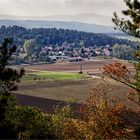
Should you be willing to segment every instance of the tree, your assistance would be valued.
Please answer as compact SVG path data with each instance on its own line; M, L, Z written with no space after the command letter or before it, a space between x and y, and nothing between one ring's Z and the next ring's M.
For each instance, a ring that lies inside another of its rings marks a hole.
M140 50L138 47L138 49L134 54L135 57L137 61L134 65L136 70L136 72L135 76L131 75L131 74L127 67L123 65L120 63L116 62L113 64L105 65L103 69L105 74L114 79L132 88L136 91L139 96L139 103L140 101L140 60L139 62L140 54ZM125 3L128 8L127 10L123 10L122 12L125 16L129 16L130 20L126 20L122 19L119 18L116 13L114 13L114 17L112 20L115 24L117 29L118 29L124 32L133 36L138 37L140 38L140 31L139 33L140 25L140 2L137 0L124 0ZM133 80L132 78L133 76Z
M115 11L114 16L115 17L111 20L115 23L117 29L118 29L130 35L137 36L135 37L140 37L140 2L137 0L124 0L125 4L126 4L127 8L126 10L122 10L123 15L124 15L130 18L127 19L129 20L126 20L123 18L120 19Z
M12 120L14 121L12 121L16 130L18 135L17 136L18 139L41 139L52 138L51 131L49 130L52 125L51 122L51 116L48 115L43 113L42 111L37 108L33 107L23 106L16 106L16 107Z
M14 45L13 44L13 40L10 38L6 38L0 47L0 139L39 139L54 138L53 134L51 134L50 127L52 126L51 122L51 118L49 115L45 114L37 108L20 106L16 104L15 97L12 93L8 92L14 88L15 87L17 83L23 75L24 73L24 69L22 69L18 71L8 67L6 67L12 55L16 50L16 46Z
M24 72L25 72L23 68L22 69L18 71L14 69L7 67L6 67L8 63L11 58L12 54L16 51L16 47L17 46L13 45L13 40L10 38L5 38L5 39L1 46L0 47L0 84L1 88L4 86L6 86L7 89L10 90L14 89L16 87L16 83L20 81L19 80L22 76L23 74L24 76Z
M136 73L134 77L134 79L133 81L131 77L130 79L130 73L128 69L126 67L119 63L107 65L104 68L104 73L108 75L114 79L134 89L134 91L130 91L128 95L129 100L131 100L135 102L139 105L140 105L140 50L139 46L137 50L134 54L135 57L137 61L134 65L135 65ZM125 3L127 7L127 9L122 11L122 12L126 17L130 17L128 18L130 19L126 20L122 18L121 19L116 15L118 14L114 13L114 17L112 20L115 24L117 29L118 29L130 35L140 38L140 1L136 0L124 0ZM140 127L139 127L135 129L135 133L139 138L140 134ZM137 93L139 97L139 99L138 101L134 99L135 93Z
M134 64L136 72L136 74L135 75L131 75L131 73L128 68L124 65L118 62L116 62L113 64L106 65L103 67L104 73L105 74L114 79L126 85L132 89L128 93L128 99L136 103L140 106L140 50L139 46L137 50L134 54L135 59L136 57L137 62L135 63ZM137 0L124 0L125 3L128 8L128 9L122 11L122 12L124 15L129 17L129 20L121 19L118 17L116 13L114 13L114 17L112 20L115 24L116 25L116 29L118 29L122 31L127 34L140 38L140 2ZM138 126L135 130L135 133L139 138L140 134L140 127ZM135 99L135 94L138 94L138 100Z
M36 48L38 48L36 44L36 40L34 39L30 39L25 41L23 46L26 51L27 55L27 58L30 64L34 63L33 62L33 60L36 56L35 57L35 52Z
M36 41L33 39L29 39L31 40L27 40L25 41L23 46L26 51L26 52L28 55L32 55L34 52L36 45Z
M122 113L127 111L127 107L120 102L117 97L109 97L111 96L107 95L111 93L118 89L117 88L116 86L112 86L111 87L109 83L103 83L97 86L97 88L92 90L91 93L90 97L81 105L80 109L80 113L79 117L81 117L81 119L80 120L74 119L66 119L63 126L62 131L63 129L60 139L87 139L91 140L104 139L110 139L108 140L115 139L120 139L124 137L126 130L124 129L125 127L124 121L125 117L125 115L121 115Z
M134 49L131 47L127 45L123 45L115 44L113 47L113 56L120 59L128 59L126 60L132 59L133 56L131 55L134 53Z
M24 73L24 69L19 70L19 71L6 67L12 55L16 50L16 46L14 45L13 44L13 40L10 38L6 38L0 47L0 135L1 133L0 138L4 139L5 138L9 139L10 138L16 138L16 131L13 126L10 119L11 117L11 115L15 109L15 105L16 105L15 99L13 95L9 93L9 90L13 90L17 85L16 84L22 76Z

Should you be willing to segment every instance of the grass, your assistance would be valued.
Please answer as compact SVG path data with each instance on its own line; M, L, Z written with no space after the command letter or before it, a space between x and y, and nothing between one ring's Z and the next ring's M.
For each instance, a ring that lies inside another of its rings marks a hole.
M83 74L73 73L59 72L38 72L36 73L28 74L24 76L21 80L22 81L31 81L31 82L35 80L44 81L48 81L52 80L56 81L63 80L74 80L81 79L85 78L85 75Z

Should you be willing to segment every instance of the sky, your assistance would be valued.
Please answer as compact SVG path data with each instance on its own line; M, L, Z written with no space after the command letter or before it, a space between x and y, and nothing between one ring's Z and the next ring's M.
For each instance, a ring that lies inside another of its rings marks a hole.
M112 13L115 11L120 11L125 8L125 6L123 0L0 0L0 15L6 15L25 16L39 16L39 17L55 15L73 15L83 13L94 13L108 16L112 16Z

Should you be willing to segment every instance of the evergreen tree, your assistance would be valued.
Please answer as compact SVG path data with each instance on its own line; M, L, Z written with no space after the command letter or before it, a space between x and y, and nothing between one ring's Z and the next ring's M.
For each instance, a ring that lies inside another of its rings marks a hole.
M22 69L19 71L15 70L11 68L6 67L6 66L12 55L16 50L16 46L14 45L13 44L13 40L10 38L6 38L0 47L0 139L7 139L16 138L16 129L15 131L14 126L11 122L10 117L11 119L11 114L14 112L16 104L14 95L10 94L9 91L10 90L14 89L16 87L16 83L17 83L24 73L24 69Z
M134 54L135 57L137 61L134 65L135 65L136 73L134 77L134 80L131 80L130 75L130 74L129 70L125 66L120 63L118 63L107 65L104 68L104 73L114 79L121 82L122 83L132 88L136 91L139 96L139 103L140 101L140 51L139 46L137 50ZM118 29L130 35L140 38L140 2L137 0L124 0L125 3L128 8L127 10L123 10L122 12L125 16L129 16L130 20L126 20L122 18L122 19L119 18L116 13L114 13L114 17L112 20L115 24L117 29Z
M126 4L127 8L126 10L122 10L122 14L128 17L130 17L126 20L123 18L119 18L116 12L114 14L114 18L112 20L115 24L117 29L118 29L130 35L132 35L136 37L140 37L140 2L137 0L124 0L125 4Z
M52 126L51 121L51 119L49 115L45 114L37 108L22 106L17 105L15 100L15 96L11 93L8 91L13 90L13 89L17 84L17 83L24 73L24 69L22 69L18 71L8 67L6 67L12 55L16 50L16 46L14 45L13 44L13 40L10 38L6 38L0 47L0 139L22 139L20 140L29 139L40 139L55 138L53 132L51 135L50 126Z
M129 70L125 66L120 63L117 62L113 64L107 65L102 69L104 69L104 73L108 75L112 78L130 87L135 90L135 91L133 91L129 92L128 97L131 100L139 104L140 106L140 50L139 46L137 50L134 54L135 57L137 61L135 64L136 73L134 77L134 81L130 79L130 74ZM127 8L126 10L122 10L122 14L127 17L129 17L128 19L120 18L118 17L116 12L114 13L114 17L112 20L116 26L116 29L118 29L129 35L140 38L140 1L138 0L124 0L125 4L126 4ZM138 139L140 138L140 126L139 126L135 129L135 133ZM138 102L136 101L134 97L135 93L136 90L137 95L138 93L139 98Z
M16 47L17 46L13 45L13 40L10 38L5 38L5 39L1 46L0 47L0 87L2 88L4 87L9 90L14 90L12 89L16 88L16 83L20 81L19 80L22 76L24 73L25 72L23 68L22 69L18 71L14 69L7 67L6 66L8 65L9 59L10 61L12 54L16 51Z

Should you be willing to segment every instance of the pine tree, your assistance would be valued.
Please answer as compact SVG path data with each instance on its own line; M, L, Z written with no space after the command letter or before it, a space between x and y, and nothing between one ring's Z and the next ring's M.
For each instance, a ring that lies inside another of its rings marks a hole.
M116 63L104 66L104 74L105 74L114 79L130 87L136 91L139 96L139 103L140 101L140 50L139 46L137 50L134 54L135 57L137 62L134 64L136 71L136 73L134 77L134 80L131 80L130 75L130 74L129 70L125 66L120 63L116 62ZM120 19L117 15L115 11L114 16L114 17L112 20L116 26L116 29L118 29L126 33L135 37L136 37L140 38L140 2L137 0L124 0L125 3L128 9L124 10L122 10L122 14L123 14L127 17L129 17L129 20L126 20L122 18Z
M135 90L136 91L134 91L129 92L128 96L129 100L131 100L139 104L140 106L140 48L139 46L137 50L134 54L135 57L137 61L134 65L136 70L136 73L134 77L134 82L130 77L129 78L130 74L129 70L125 66L120 63L116 62L115 64L106 65L104 68L104 73L108 75L112 78L130 87ZM118 29L129 35L140 38L140 1L138 0L124 0L125 4L126 4L127 8L126 10L122 10L122 14L129 19L119 18L116 12L114 13L114 17L112 20L115 25L116 25L115 29ZM140 138L140 126L139 126L135 129L135 133L138 139ZM139 98L138 103L134 98L135 92L138 94Z
M115 28L120 30L128 34L136 37L140 37L140 2L137 0L124 0L125 4L126 4L127 8L126 10L122 10L122 14L127 17L129 18L127 19L121 18L120 19L115 11L114 15L114 18L111 20L115 23L116 27Z
M17 46L13 45L13 40L10 38L5 38L5 39L1 46L0 47L0 84L1 90L4 86L7 90L11 90L15 88L16 87L16 83L20 81L19 80L22 76L24 73L25 72L23 68L22 69L18 71L14 69L7 67L6 66L8 65L9 59L10 61L12 54L16 51L16 47Z
M12 55L16 50L16 46L14 45L13 44L13 40L10 38L5 38L5 39L1 46L0 47L0 139L11 139L16 138L16 130L15 130L13 125L11 122L11 115L15 110L16 104L14 95L12 95L9 91L14 89L15 88L17 83L24 73L24 69L22 69L19 71L13 69L5 66L9 65L8 64L9 60L10 60Z

